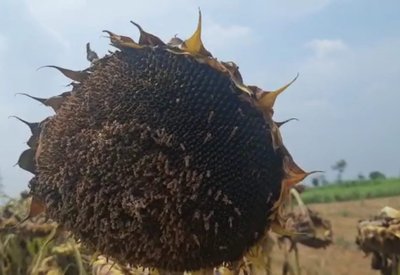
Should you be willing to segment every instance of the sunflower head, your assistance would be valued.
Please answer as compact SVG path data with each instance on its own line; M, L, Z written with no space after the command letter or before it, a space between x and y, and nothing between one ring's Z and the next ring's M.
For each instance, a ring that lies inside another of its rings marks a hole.
M290 187L303 179L308 174L297 166L283 144L278 123L273 120L273 107L276 99L294 80L280 89L269 91L244 84L237 65L233 62L223 62L216 59L204 46L201 39L201 13L197 28L189 39L183 40L175 37L168 43L145 31L137 23L132 22L140 31L139 41L106 30L112 44L117 50L101 58L87 46L87 56L92 66L80 71L74 71L51 65L72 80L71 90L47 99L32 97L53 108L55 115L35 124L31 123L32 135L28 142L29 148L20 157L19 166L35 174L29 185L34 201L32 214L42 211L70 231L86 245L123 263L179 271L213 267L238 260L258 241L262 239L272 224L282 225L282 207Z

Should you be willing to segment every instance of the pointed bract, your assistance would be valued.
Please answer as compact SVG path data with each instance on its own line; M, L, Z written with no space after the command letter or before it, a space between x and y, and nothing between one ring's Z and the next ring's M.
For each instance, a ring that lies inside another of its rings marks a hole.
M84 71L75 71L63 68L58 66L51 65L47 65L39 68L39 69L44 68L54 68L61 72L63 75L73 80L78 82L82 82L88 75L88 73Z
M19 167L34 174L36 173L36 167L34 157L35 159L35 151L31 149L28 149L24 151L19 158L18 163Z
M210 57L212 56L210 52L206 50L201 39L202 21L201 11L199 9L199 16L197 28L195 32L193 34L189 39L185 40L181 47L182 47L183 50L188 52L194 55L206 56Z
M56 113L58 110L65 101L67 98L67 97L71 95L71 93L70 92L66 92L59 95L48 98L44 104L47 106L51 107Z
M260 95L259 99L258 100L258 104L262 109L263 111L268 113L272 112L273 107L275 103L277 97L284 91L292 84L296 81L299 75L298 73L295 78L290 82L284 86L274 91L266 91Z
M282 138L278 125L272 121L272 119L268 118L271 120L269 124L271 129L271 132L272 142L274 150L276 150L283 147L283 143Z
M35 100L41 102L43 104L45 104L45 101L48 99L44 98L41 98L29 95L30 94L24 93L16 93L16 95L23 95Z
M165 44L161 39L156 36L151 34L144 31L141 26L133 21L129 21L138 28L140 32L139 44L141 45L154 46L164 46Z
M298 119L296 118L291 118L289 119L288 119L284 121L278 122L274 122L278 127L279 128L283 125L289 122L294 120L298 121Z
M243 83L243 79L239 71L239 67L233 62L232 61L228 62L221 62L221 64L225 66L225 67L229 72L232 78L236 79L236 81Z
M306 178L308 176L315 173L319 173L323 171L315 171L307 172L305 171L296 164L291 156L287 153L286 157L284 159L283 168L285 173L285 177L283 185L287 188L289 189ZM284 149L287 151L286 147Z
M27 125L30 129L32 134L34 134L38 131L39 127L39 124L41 123L35 122L28 122L16 116L9 116L9 118L11 117L15 118L20 121Z
M37 147L40 133L40 132L39 130L37 134L34 134L28 139L27 144L30 148L35 149Z
M67 97L71 95L71 92L64 92L62 94L48 98L41 98L35 97L25 93L17 93L19 94L27 96L31 98L40 102L46 106L51 107L56 113L59 108L60 108L61 104L65 101Z
M118 35L107 30L104 30L102 31L108 34L112 45L120 49L127 48L139 49L143 47L135 42L132 38L126 36Z
M86 45L87 60L92 63L99 59L99 58L96 52L92 50L91 50L89 41Z

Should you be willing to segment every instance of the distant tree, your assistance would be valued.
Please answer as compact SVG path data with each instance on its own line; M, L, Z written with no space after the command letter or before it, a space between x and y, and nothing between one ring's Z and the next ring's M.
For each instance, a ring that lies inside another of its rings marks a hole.
M340 182L342 181L342 175L347 166L347 162L343 159L342 159L338 161L332 167L332 169L337 171L338 172L337 181Z
M319 178L315 177L311 179L313 180L311 181L313 186L316 187L318 187L320 184Z
M359 181L363 181L367 178L361 173L359 173L358 175L358 179Z
M375 180L384 179L387 177L384 174L378 171L373 171L369 174L369 178L372 180Z
M325 185L329 184L329 183L324 174L321 174L319 177L319 181L321 185Z
M0 194L3 194L3 189L4 187L2 181L2 177L0 173Z

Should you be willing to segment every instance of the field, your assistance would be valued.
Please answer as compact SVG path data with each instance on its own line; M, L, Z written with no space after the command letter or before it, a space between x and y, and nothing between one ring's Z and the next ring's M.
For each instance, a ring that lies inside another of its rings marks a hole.
M354 181L337 184L333 184L315 188L309 188L302 196L302 198L306 204L315 203L356 200L372 198L376 198L400 195L400 179L386 179L388 180L365 181Z
M400 196L354 201L317 204L309 204L310 209L317 211L332 222L334 237L334 244L325 249L317 250L312 249L299 245L300 262L302 270L302 275L357 275L361 274L366 275L376 275L381 274L377 271L373 271L370 267L370 258L365 256L358 249L354 242L356 234L356 227L358 220L369 217L375 214L385 206L389 206L400 209ZM273 274L282 274L281 270L282 256L277 246L275 249L273 264Z
M309 208L317 212L324 218L330 220L333 228L333 244L325 249L311 249L300 244L298 245L301 271L301 275L357 275L361 274L370 275L379 275L380 273L370 268L371 261L370 257L366 257L358 248L355 243L355 239L357 231L357 224L360 219L365 219L376 214L385 206L390 206L394 208L400 209L400 195L395 196L328 203L314 203L308 204ZM400 181L388 181L377 183L367 183L364 187L360 184L333 186L311 189L303 194L304 197L312 195L329 196L329 191L338 194L354 194L354 190L358 190L359 194L367 194L367 189L372 194L377 195L381 189L399 187ZM273 274L282 274L283 252L276 243L273 248L271 269ZM51 243L51 249L55 251L52 256L48 255L47 259L67 257L72 256L69 253L75 252L75 250L54 250L56 243ZM25 213L27 205L21 205L18 211ZM1 271L1 263L2 245L0 241L0 273L3 274ZM69 258L68 259L73 266L74 261ZM340 198L351 198L344 195ZM45 239L42 237L41 242L43 243ZM35 255L39 255L36 251L35 253L31 252Z

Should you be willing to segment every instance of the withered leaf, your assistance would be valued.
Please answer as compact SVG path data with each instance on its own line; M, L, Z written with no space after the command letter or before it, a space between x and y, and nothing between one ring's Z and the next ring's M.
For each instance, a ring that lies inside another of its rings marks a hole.
M184 42L181 46L182 49L194 55L206 56L210 57L212 56L210 52L206 50L201 39L202 21L202 17L200 9L199 12L199 16L197 28L196 30L190 38L184 41Z
M87 60L91 62L92 63L99 59L99 58L96 52L92 50L91 50L89 41L86 45Z
M141 26L133 21L129 21L138 28L140 33L139 43L140 45L155 46L165 46L165 44L161 39L154 35L146 32L143 30Z
M63 68L58 66L51 65L47 65L39 68L39 69L44 68L54 68L61 72L63 75L73 80L78 82L82 82L88 75L88 73L84 71L75 71Z
M135 42L132 38L126 36L118 35L107 30L104 30L102 31L110 35L109 36L112 45L120 49L127 48L139 49L143 47Z
M21 168L34 174L36 173L35 156L35 151L31 149L26 149L21 155L17 163L19 166Z

